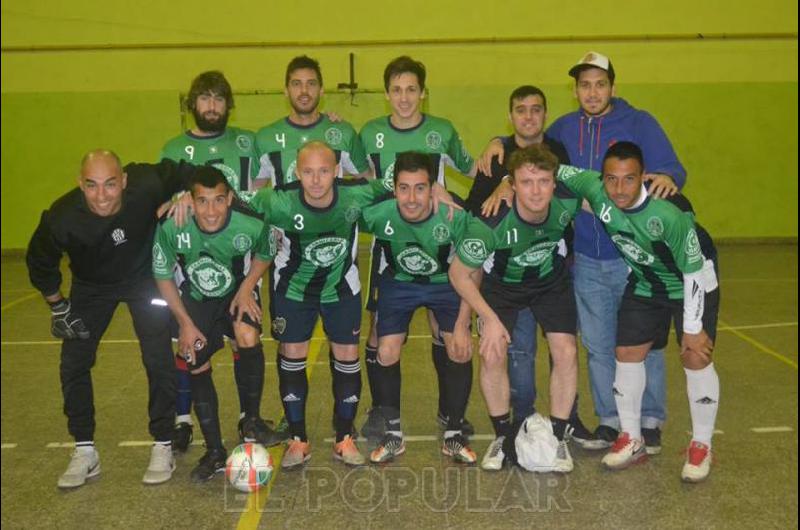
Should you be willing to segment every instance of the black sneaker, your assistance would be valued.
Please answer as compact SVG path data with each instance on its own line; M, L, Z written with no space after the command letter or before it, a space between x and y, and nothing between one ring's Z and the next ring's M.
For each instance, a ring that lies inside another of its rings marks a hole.
M582 422L580 418L577 415L570 418L568 430L570 434L571 439L575 441L581 448L588 450L598 450L608 447L604 442L598 441L595 437L594 433L589 430Z
M660 453L662 448L661 445L661 429L657 427L652 429L646 428L642 428L641 433L644 439L646 453L649 455L656 455Z
M255 442L263 445L266 447L277 445L286 439L285 433L278 433L272 427L272 421L268 422L258 417L245 417L240 420L238 426L240 441L243 443L249 442L251 443Z
M474 427L468 419L464 418L462 420L461 427L462 435L468 437L474 435L475 431ZM442 411L438 411L437 416L437 421L439 425L442 429L446 429L448 422L448 418Z
M191 471L190 478L193 483L203 483L209 481L218 473L224 472L227 458L227 451L223 448L218 449L209 449L199 461L196 467Z
M361 434L366 438L373 441L380 440L384 437L386 430L386 423L380 406L373 407L369 410L367 419L361 428Z
M606 425L601 424L594 430L594 436L598 444L603 443L605 448L611 447L619 436L619 432L618 430Z
M174 426L172 437L172 450L183 453L187 451L193 439L193 428L191 423L181 422Z

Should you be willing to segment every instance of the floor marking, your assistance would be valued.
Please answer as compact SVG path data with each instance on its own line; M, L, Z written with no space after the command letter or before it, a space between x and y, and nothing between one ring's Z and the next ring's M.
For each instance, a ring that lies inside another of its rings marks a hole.
M717 329L721 331L741 330L760 329L772 328L789 327L796 326L799 324L796 322L782 322L778 323L758 324L751 325L733 326L723 326Z
M442 435L404 435L403 438L404 442L436 442L442 440ZM493 434L477 434L468 437L470 441L492 441L497 437ZM325 438L324 442L329 443L333 443L336 439L331 437L332 438ZM361 443L365 443L369 440L363 437L359 437L358 442Z
M18 444L14 443L2 443L1 448L4 449L12 449L16 448Z
M791 366L796 370L798 369L798 363L778 353L752 338L745 334L737 330L737 328L730 326L720 319L719 323L728 328L733 334L752 345L763 352L774 357L779 360Z
M776 427L763 427L751 428L750 430L755 433L773 433L792 432L793 428L786 426L778 426Z
M716 428L713 432L714 435L720 435L725 434L724 431L717 429ZM691 431L686 431L686 434L691 436L694 433Z
M37 291L30 294L8 303L0 307L0 312L3 312L12 307L23 302L33 298L39 295Z
M52 443L48 443L45 447L49 449L58 448L74 448L75 446L75 442L50 442Z

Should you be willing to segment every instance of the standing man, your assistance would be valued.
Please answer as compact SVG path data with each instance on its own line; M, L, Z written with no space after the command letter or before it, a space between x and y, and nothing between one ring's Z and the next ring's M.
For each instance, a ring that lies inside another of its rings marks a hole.
M191 373L191 390L207 451L191 473L191 481L199 483L209 480L224 469L227 456L221 437L217 395L211 374L210 357L224 346L223 336L234 337L237 343L245 404L244 431L257 434L259 439L275 438L259 415L264 379L264 357L260 336L260 324L245 315L241 316L229 314L229 306L251 263L269 262L274 254L274 238L269 238L269 229L255 212L231 209L235 194L222 172L215 168L204 166L197 169L190 182L190 189L194 214L181 228L177 227L174 218L166 219L157 230L152 255L152 268L159 289L179 325L179 352ZM178 291L173 276L175 266L179 265L186 280L182 292Z
M551 125L546 134L566 146L572 164L585 169L600 170L605 151L617 142L628 141L636 143L644 153L646 181L651 181L650 192L654 198L664 198L674 193L686 183L686 171L678 159L668 138L655 118L645 111L636 109L621 98L616 97L615 71L608 57L595 52L588 52L568 72L575 80L575 94L581 108L577 111L562 116ZM613 393L616 317L627 281L628 267L602 227L603 223L591 213L582 210L575 220L575 261L573 271L581 335L589 356L589 372L595 411L600 420L593 440L588 440L583 444L585 448L601 449L610 446L617 437L620 426ZM661 450L661 426L666 419L664 354L661 348L651 350L645 362L648 383L642 403L642 430L648 454L658 454Z
M564 232L580 207L579 200L562 186L556 186L555 174L559 161L546 147L539 144L514 151L509 162L509 177L515 193L511 208L504 205L499 214L489 219L474 219L460 243L449 273L454 288L479 315L481 367L480 381L495 435L482 461L482 469L499 471L505 462L504 443L515 435L510 416L510 397L507 361L507 350L519 311L525 307L529 308L545 331L553 361L550 385L550 403L553 432L559 443L554 471L568 473L574 468L566 440L569 417L575 397L577 382L576 310L572 284L565 262L566 246L563 240Z
M258 164L254 135L251 131L227 126L234 103L232 88L221 71L207 71L198 75L192 82L187 99L187 106L193 117L194 127L168 141L162 149L161 157L177 161L184 160L196 165L211 165L222 171L231 187L242 200L249 201L257 188L262 186L266 181L257 182ZM178 397L176 423L173 443L176 450L186 451L193 438L193 427L191 415L192 395L189 371L184 359L176 354L176 363L178 370ZM264 438L256 440L254 434L243 431L246 399L236 344L231 340L234 372L240 404L240 417L239 434L241 441L256 441L267 444L273 440ZM176 279L179 289L185 279L177 272Z
M79 186L58 199L43 214L29 244L26 259L31 281L52 308L52 335L62 339L60 377L68 428L76 443L70 464L57 483L60 488L76 488L100 473L99 455L94 445L95 414L91 373L99 343L120 301L128 305L139 342L149 386L149 430L155 441L143 483L156 484L169 480L175 467L171 444L175 411L175 371L170 342L169 314L149 271L157 208L177 192L183 189L193 169L192 165L163 161L157 165L131 164L123 168L117 155L109 150L94 150L83 156L78 181ZM61 293L62 278L59 267L64 252L69 256L73 280L69 299Z
M719 290L715 264L716 251L709 235L700 225L695 224L691 206L683 196L676 195L667 200L652 200L645 188L644 161L642 151L632 142L620 142L609 148L604 158L602 183L598 173L564 166L559 172L559 179L572 190L588 200L632 271L620 306L618 318L614 394L621 424L621 432L602 462L609 469L623 469L646 458L640 414L647 378L644 361L650 349L666 347L671 323L674 318L686 379L692 425L692 437L681 475L686 482L700 482L708 476L712 459L711 443L719 399L719 380L711 358L716 332L719 301Z
M394 58L385 68L383 78L386 95L391 107L391 115L374 119L365 124L359 135L377 178L393 179L395 159L399 152L413 151L431 154L436 168L436 182L445 187L445 166L449 165L472 179L478 170L451 121L423 113L421 108L425 95L426 68L422 63L406 56ZM367 309L371 314L370 330L366 346L365 359L369 384L373 402L369 417L362 435L381 438L385 427L379 408L382 404L375 399L379 393L375 385L374 368L377 362L377 338L375 330L374 313L376 309L377 247L373 245L373 251L368 294ZM437 323L429 312L429 320L433 339L431 351L439 386L438 421L445 428L447 423L446 408L445 373L448 356L444 345L438 338ZM465 422L464 428L467 434L475 433L470 423Z

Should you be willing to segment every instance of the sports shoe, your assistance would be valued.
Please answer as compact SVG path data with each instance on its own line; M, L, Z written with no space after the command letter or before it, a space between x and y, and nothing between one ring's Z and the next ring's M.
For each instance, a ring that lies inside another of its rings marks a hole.
M559 441L556 458L552 471L558 473L570 473L574 468L573 460L569 451L567 439Z
M190 480L194 483L203 483L212 479L216 474L224 471L226 466L227 452L223 447L218 449L208 449L190 474Z
M284 435L276 432L271 426L272 422L268 422L259 417L247 417L240 419L238 426L239 435L241 443L251 443L255 442L263 445L266 447L277 445L286 439Z
M287 448L285 452L281 463L281 467L286 470L296 468L303 465L306 462L310 460L310 443L307 441L302 441L296 437L289 440Z
M594 431L594 436L597 446L602 444L602 448L610 448L619 436L619 431L607 425L600 424Z
M405 446L403 438L387 432L384 436L377 448L374 449L370 454L370 461L373 463L384 463L392 460L405 452Z
M461 434L458 434L445 438L442 448L442 452L444 455L452 457L455 462L466 464L475 464L477 461L477 455L468 445L467 439Z
M593 432L588 429L582 422L580 418L577 415L570 418L569 423L569 429L571 432L571 438L582 448L588 450L598 450L609 447L604 442L601 442L596 439Z
M661 444L661 429L657 427L652 429L642 427L641 432L644 440L646 453L649 455L656 455L660 453L662 449Z
M481 468L485 470L497 471L502 469L505 461L505 454L503 450L503 444L505 440L505 436L499 436L492 441L488 447L486 453L485 453L481 463Z
M640 439L631 439L628 432L622 432L612 446L610 451L603 457L602 464L607 468L613 470L621 470L637 463L645 461L647 457L643 441Z
M192 424L185 422L175 424L172 436L172 449L179 452L183 453L187 451L193 439L193 428Z
M171 479L173 471L176 469L176 465L171 446L160 444L154 444L151 450L151 456L149 464L143 478L143 483L153 485L163 483Z
M58 481L58 487L66 489L79 487L85 484L88 479L98 476L101 471L98 452L93 446L89 448L85 447L77 447L72 454L71 460L65 472L61 476Z
M706 479L709 473L712 460L712 453L710 447L702 443L693 440L690 444L687 450L687 456L682 470L681 477L683 481L693 483L700 482Z
M361 428L361 434L366 438L370 440L381 440L384 436L386 432L386 424L380 405L372 408L368 411L368 416Z
M464 418L462 419L461 428L462 434L467 437L472 436L476 433L474 427L468 419ZM446 429L447 427L449 418L442 411L438 411L437 416L437 421L441 429Z
M334 458L341 461L345 464L351 466L361 466L366 463L366 459L359 451L353 438L349 435L345 435L344 439L340 442L334 444L333 454Z

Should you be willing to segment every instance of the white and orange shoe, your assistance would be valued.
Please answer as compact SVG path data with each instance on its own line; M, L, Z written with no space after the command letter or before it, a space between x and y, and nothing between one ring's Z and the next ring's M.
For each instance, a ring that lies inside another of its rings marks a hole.
M342 441L334 444L333 454L334 458L341 461L345 464L351 466L361 466L366 463L366 459L360 452L353 438L349 435L345 435Z
M285 452L281 463L281 467L286 470L296 468L303 465L310 460L310 443L307 441L302 441L296 437L289 440L287 448Z

